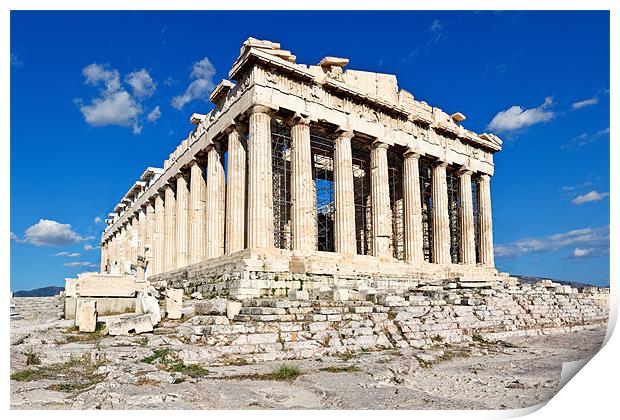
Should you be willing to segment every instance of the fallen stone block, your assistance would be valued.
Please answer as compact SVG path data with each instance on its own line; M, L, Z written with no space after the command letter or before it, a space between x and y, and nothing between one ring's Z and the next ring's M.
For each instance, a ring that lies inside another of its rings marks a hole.
M143 293L139 293L137 298L136 309L136 314L148 314L151 320L151 324L154 325L158 324L161 320L161 311L158 300L153 296Z
M97 313L96 312L96 301L82 301L78 300L76 312L76 318L75 323L78 327L80 332L95 332L96 328Z
M203 298L203 297L202 293L199 292L195 292L191 294L191 298L193 299L202 300Z
M106 322L106 327L109 335L115 336L120 335L129 335L133 332L137 334L153 331L153 325L151 322L151 318L149 314L145 314L141 315L122 315L109 318Z
M182 315L182 307L183 289L167 289L165 302L166 306L166 314L169 319L180 319Z

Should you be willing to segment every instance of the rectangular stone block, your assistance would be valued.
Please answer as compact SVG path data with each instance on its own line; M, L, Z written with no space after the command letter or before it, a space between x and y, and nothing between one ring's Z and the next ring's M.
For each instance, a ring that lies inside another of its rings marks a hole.
M182 316L182 309L183 289L167 289L165 302L166 306L166 314L169 319L180 319Z
M77 295L83 297L131 297L135 296L138 289L135 277L127 276L100 275L90 274L89 275L78 279L76 290Z
M77 304L76 315L76 320L75 322L78 327L80 332L95 332L96 328L97 315L96 310L96 301L86 301L78 300Z

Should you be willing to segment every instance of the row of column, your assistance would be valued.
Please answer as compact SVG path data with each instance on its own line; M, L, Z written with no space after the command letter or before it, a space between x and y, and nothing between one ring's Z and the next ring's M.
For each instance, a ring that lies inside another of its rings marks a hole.
M273 247L273 205L271 151L271 109L261 106L253 107L250 117L248 184L248 247ZM289 121L291 128L291 237L293 250L312 251L316 249L316 230L313 224L315 208L312 193L312 170L309 119L297 115ZM335 251L344 254L356 254L354 189L351 141L354 133L342 130L335 141L334 160L334 190L335 200L334 231ZM388 145L381 142L375 142L371 150L370 174L371 180L372 234L373 254L380 257L392 258L390 246L392 231L387 155ZM404 157L403 192L404 198L404 229L405 261L417 263L423 261L422 203L419 176L419 153L407 152ZM439 162L433 167L432 190L433 262L443 264L451 263L450 246L450 229L446 172L447 163ZM463 264L476 265L473 205L471 182L471 171L464 171L460 173L461 215L461 260ZM494 266L490 191L490 176L481 174L479 183L480 262L486 266Z
M263 106L255 106L250 110L247 147L247 158L243 140L245 133L241 126L232 126L227 130L228 170L225 180L222 149L214 145L208 147L206 169L195 159L189 165L189 182L181 172L107 242L102 245L102 271L113 262L121 272L127 272L130 265L138 265L138 254L145 254L141 250L148 249L149 274L156 274L247 248L273 248L274 228L272 177L271 122L272 110ZM289 122L291 129L291 245L293 250L316 251L317 233L313 221L316 210L313 196L310 127L310 119L296 114ZM354 136L352 132L343 130L337 133L334 152L334 192L335 198L334 233L335 251L344 254L356 254L354 185L351 141ZM372 146L370 168L372 219L372 248L374 256L392 258L391 241L392 229L388 173L387 144L377 141ZM403 165L404 238L405 260L414 263L423 262L422 204L419 171L419 154L411 151L404 155ZM447 163L439 161L433 168L432 189L433 263L450 264L450 234L446 172ZM463 171L460 175L460 189L461 263L476 264L471 171ZM489 175L481 175L479 183L480 262L486 266L493 266L492 226Z

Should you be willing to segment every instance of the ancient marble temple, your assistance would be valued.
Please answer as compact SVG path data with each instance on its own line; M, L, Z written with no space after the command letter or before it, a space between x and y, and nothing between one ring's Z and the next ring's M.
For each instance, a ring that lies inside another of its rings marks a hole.
M192 114L190 121L196 127L165 160L162 168L147 168L110 214L101 241L101 273L133 274L142 279L210 294L228 294L234 298L284 294L291 290L323 291L341 288L402 288L459 278L477 284L500 281L507 276L494 270L490 181L494 171L493 154L501 149L502 141L493 134L477 134L463 127L464 115L459 112L450 114L414 98L413 94L398 88L396 75L346 69L349 59L325 56L317 65L298 64L293 53L282 49L278 43L249 38L244 43L227 79L220 82L209 97L215 108L206 115Z

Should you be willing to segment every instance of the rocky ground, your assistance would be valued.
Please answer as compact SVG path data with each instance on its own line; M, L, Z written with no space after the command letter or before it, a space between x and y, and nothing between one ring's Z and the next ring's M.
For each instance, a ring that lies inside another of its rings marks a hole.
M480 338L464 345L445 345L440 342L426 350L407 349L346 353L339 356L303 360L271 361L251 364L233 355L211 366L185 364L177 354L188 346L177 338L176 330L184 321L164 321L151 333L125 337L102 336L98 333L78 334L72 326L73 322L61 319L61 301L57 298L15 298L11 318L11 405L12 409L161 409L165 408L206 409L314 408L343 409L493 409L526 407L546 401L557 391L562 362L587 358L599 349L605 334L604 329L586 330L570 334L516 338L500 342L490 342Z

